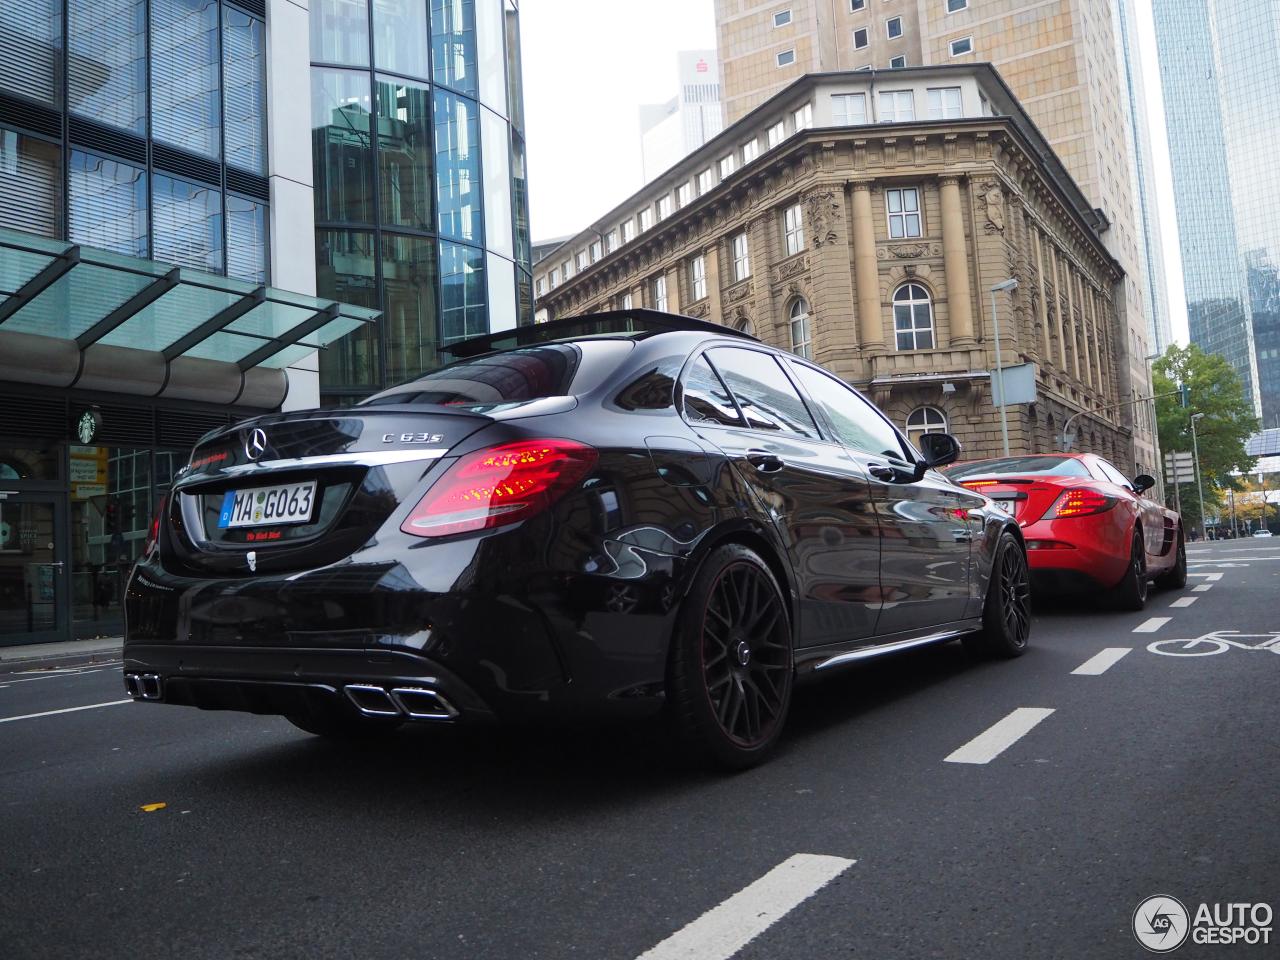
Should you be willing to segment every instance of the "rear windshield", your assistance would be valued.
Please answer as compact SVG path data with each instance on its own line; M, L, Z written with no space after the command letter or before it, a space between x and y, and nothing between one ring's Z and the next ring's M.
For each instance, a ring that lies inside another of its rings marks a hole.
M512 350L459 362L439 369L416 380L387 390L366 400L363 405L422 404L458 406L477 411L487 411L549 397L564 396L583 392L598 384L614 367L620 354L630 350L632 344L622 341L588 341L551 344Z
M1010 475L1019 476L1054 476L1087 477L1091 476L1084 464L1079 460L1072 457L1030 456L987 460L957 465L946 472L950 479L959 480L970 477L984 477Z

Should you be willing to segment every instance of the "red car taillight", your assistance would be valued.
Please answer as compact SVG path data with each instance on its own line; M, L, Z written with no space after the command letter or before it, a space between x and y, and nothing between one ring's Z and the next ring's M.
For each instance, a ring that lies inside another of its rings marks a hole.
M159 500L156 511L149 529L148 537L144 544L143 554L149 554L158 544L159 533L162 520L167 502L167 495L162 495Z
M1044 519L1072 518L1102 513L1112 508L1118 500L1090 488L1073 488L1063 492L1045 515Z
M401 526L402 532L421 537L438 537L490 528L520 521L544 509L581 481L597 462L597 451L588 446L564 439L539 439L495 446L463 456L432 486Z

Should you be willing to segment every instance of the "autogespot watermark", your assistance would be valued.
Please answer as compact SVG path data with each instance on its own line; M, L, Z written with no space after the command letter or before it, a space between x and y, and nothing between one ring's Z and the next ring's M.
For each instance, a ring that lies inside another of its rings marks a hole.
M1270 944L1273 915L1272 907L1266 903L1200 903L1193 915L1177 898L1167 895L1157 895L1144 899L1134 911L1132 922L1134 935L1143 947L1154 953L1171 953L1190 939L1195 944Z

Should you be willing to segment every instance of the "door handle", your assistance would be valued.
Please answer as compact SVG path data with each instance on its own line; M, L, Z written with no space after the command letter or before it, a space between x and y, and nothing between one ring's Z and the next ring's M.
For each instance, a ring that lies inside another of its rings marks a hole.
M759 472L766 473L778 472L785 466L782 459L776 455L764 450L754 449L747 452L746 458Z
M867 468L868 472L873 478L887 482L895 482L898 478L898 472L892 467L887 465L875 463L870 463Z

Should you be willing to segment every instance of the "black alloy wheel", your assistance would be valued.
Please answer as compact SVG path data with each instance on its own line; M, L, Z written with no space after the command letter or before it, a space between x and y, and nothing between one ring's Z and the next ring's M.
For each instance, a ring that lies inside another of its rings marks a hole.
M1177 549L1175 564L1171 569L1157 577L1156 583L1160 588L1177 590L1185 587L1188 577L1185 538L1179 529L1176 551Z
M1010 531L1001 534L993 564L983 611L983 627L980 632L963 638L966 648L979 654L1007 658L1020 656L1027 650L1031 625L1031 597L1029 573L1024 547Z
M1149 590L1149 582L1144 544L1140 533L1135 531L1132 539L1130 559L1124 575L1113 591L1113 597L1118 608L1130 611L1141 611L1145 607Z
M673 719L682 738L698 753L728 768L742 769L760 762L771 751L785 722L792 691L793 669L790 623L781 591L767 565L753 551L732 543L712 552L697 575L683 609L672 648L669 690Z

